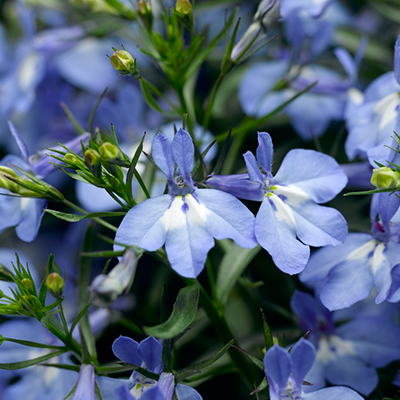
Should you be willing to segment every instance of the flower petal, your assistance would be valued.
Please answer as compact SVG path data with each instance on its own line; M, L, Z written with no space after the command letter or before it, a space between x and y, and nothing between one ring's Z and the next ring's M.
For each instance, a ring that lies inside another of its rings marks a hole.
M320 399L329 400L364 400L359 394L352 390L348 388L344 387L330 387L328 388L322 389L316 392L308 393L304 396L304 400L322 400Z
M156 339L154 337L150 336L139 343L137 351L139 355L145 363L148 370L152 372L159 373L162 371L162 353L163 347L161 343Z
M331 157L321 153L312 150L294 149L289 152L284 159L280 168L273 181L274 184L289 185L293 185L304 191L310 198L318 203L327 202L336 196L345 186L347 182L347 178L340 168L336 161Z
M173 181L174 171L175 166L172 154L172 150L171 141L167 137L160 133L159 132L153 140L152 149L152 156L155 163L166 176L169 181Z
M256 154L259 165L263 168L267 175L271 173L272 160L273 156L273 147L272 140L270 136L267 132L258 132L258 143L259 143Z
M207 215L205 220L207 229L213 237L219 240L229 238L233 240L240 246L246 248L252 248L257 245L254 233L254 225L255 221L254 216L241 202L234 197L221 191L210 189L200 189L195 192L195 196L201 204L207 208Z
M292 374L295 382L300 388L304 378L313 365L316 356L316 352L313 344L302 337L293 347L290 354L292 362Z
M115 356L124 362L134 364L140 366L142 362L142 359L138 352L138 342L128 337L124 336L121 336L117 339L116 339L112 345L112 350Z
M262 183L263 181L263 177L260 170L256 160L253 154L249 151L247 151L243 156L245 161L249 177L252 181Z
M189 133L181 129L179 129L172 142L172 150L173 158L184 178L187 183L194 184L191 176L191 172L194 154L194 147L192 139L189 134Z
M304 268L309 258L310 248L296 239L295 230L295 221L292 213L289 207L277 196L274 195L270 197L268 195L263 201L256 217L255 228L256 237L261 246L270 253L277 267L284 272L292 275L301 272Z

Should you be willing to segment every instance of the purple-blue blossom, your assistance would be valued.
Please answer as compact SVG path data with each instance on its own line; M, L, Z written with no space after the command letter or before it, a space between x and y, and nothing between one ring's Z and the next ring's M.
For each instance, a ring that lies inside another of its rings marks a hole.
M399 125L400 117L399 109L400 101L400 36L396 39L394 59L394 71L386 73L375 80L365 89L364 93L354 92L347 106L346 115L346 122L349 133L345 145L346 153L351 161L357 156L363 159L368 159L372 166L376 168L375 161L382 163L392 158L391 150L386 147L392 144L393 131L398 132L400 127Z
M396 302L400 300L397 275L400 262L400 229L399 220L400 216L399 205L400 201L397 196L386 193L380 193L373 196L371 207L371 219L372 225L371 234L363 233L350 233L343 245L334 248L328 247L315 252L300 277L301 281L316 288L323 304L330 310L336 310L348 307L355 303L368 297L372 291L374 286L377 290L376 303L381 303L385 300Z
M296 149L289 152L286 156L277 174L273 177L271 169L273 153L272 140L268 133L263 132L258 134L257 160L250 151L244 154L248 175L212 176L206 181L208 185L228 192L240 198L262 202L256 217L255 230L256 238L260 245L270 253L277 267L288 274L295 274L301 272L309 260L310 250L309 246L315 246L338 245L345 240L347 233L347 225L345 219L337 210L319 205L332 199L342 190L348 180L335 160L324 154L311 150Z
M312 366L316 356L315 349L312 343L302 338L293 346L290 352L277 345L275 345L268 350L264 358L264 365L266 377L269 385L269 391L271 400L337 400L362 400L362 397L350 389L345 387L334 387L323 389L310 393L304 393L302 386L305 376Z
M190 278L196 278L204 268L208 252L214 245L214 239L232 239L240 246L246 248L253 248L256 244L254 233L254 216L241 202L231 195L218 190L197 188L191 176L191 171L194 154L194 146L190 136L186 131L179 129L172 142L162 134L158 134L153 141L152 152L153 159L156 164L167 177L169 190L168 194L151 198L137 205L127 213L118 229L115 239L115 249L121 249L120 244L130 246L135 245L149 251L157 251L164 243L168 259L173 269L182 276ZM175 163L178 167L175 174Z
M360 314L358 307L349 309L344 319L339 312L331 312L322 305L318 299L307 293L296 291L292 297L291 302L291 307L298 319L299 324L304 331L312 331L307 338L316 346L316 359L312 367L305 377L306 381L312 383L312 386L305 386L304 391L315 391L325 386L327 382L336 385L346 385L367 396L377 387L379 378L375 368L381 368L400 357L400 344L397 339L400 335L400 327L391 321L380 305L378 310L373 310L379 307L372 303L368 306L373 309L369 313Z

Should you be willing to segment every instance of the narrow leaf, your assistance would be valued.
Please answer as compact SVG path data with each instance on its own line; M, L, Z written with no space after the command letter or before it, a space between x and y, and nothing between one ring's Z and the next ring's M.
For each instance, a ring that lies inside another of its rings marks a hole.
M172 338L178 335L191 325L195 317L197 311L199 299L199 286L197 283L194 285L188 286L180 290L179 292L171 314L167 321L157 326L144 328L145 332L150 335L160 338L167 339Z
M58 356L66 352L68 350L61 350L55 352L44 355L33 359L24 361L8 363L0 363L0 369L5 370L15 370L29 367Z
M252 355L243 349L240 348L236 346L231 346L238 350L252 362L260 369L263 371L264 371L264 367L263 362L256 357Z

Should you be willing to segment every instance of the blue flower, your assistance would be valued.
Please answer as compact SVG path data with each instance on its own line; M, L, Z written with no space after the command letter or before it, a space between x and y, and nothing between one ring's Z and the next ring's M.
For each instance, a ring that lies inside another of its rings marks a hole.
M72 400L95 400L95 378L94 369L93 365L89 364L84 364L80 366L80 371L74 395Z
M346 152L350 160L358 156L364 159L368 159L371 165L375 167L375 161L383 163L387 160L390 160L392 151L385 146L391 145L392 141L393 131L399 131L400 79L400 35L395 43L394 67L394 71L386 73L378 78L369 85L363 94L359 93L358 95L350 97L350 101L346 112L346 122L349 133L345 145Z
M258 134L257 161L252 153L248 152L244 154L248 175L218 176L211 176L207 181L208 185L224 190L240 198L262 202L256 218L255 227L256 238L260 245L270 253L277 267L286 273L295 274L302 271L309 259L310 249L308 245L315 246L337 245L343 242L347 234L347 225L342 215L335 209L324 207L317 204L329 201L342 190L348 180L334 159L324 154L309 150L296 149L289 152L283 161L281 167L275 176L272 175L271 168L273 152L271 136L267 133L263 132ZM261 173L259 166L263 169Z
M333 387L316 391L312 393L304 393L302 389L303 379L312 366L315 359L315 348L311 343L302 338L293 347L290 352L276 345L275 345L268 350L264 358L264 365L266 377L269 385L270 397L271 400L282 400L286 399L299 400L336 400L340 399L347 400L362 400L362 397L355 392L348 388L342 387Z
M145 339L139 343L128 337L121 336L113 342L112 349L115 355L122 361L140 366L154 373L161 374L158 381L146 377L134 370L129 380L129 387L122 385L115 390L115 400L171 400L175 390L178 400L203 400L197 391L190 387L182 384L175 385L174 376L172 373L162 373L162 354L163 346L158 340L151 336Z
M156 251L165 243L167 255L173 269L182 276L190 278L196 278L204 267L208 251L214 246L214 239L233 239L240 247L251 248L256 245L254 234L254 216L240 201L228 194L217 190L207 189L197 189L190 173L194 154L194 146L190 136L186 131L179 129L172 142L162 134L158 134L153 141L152 153L154 161L166 176L168 182L169 194L148 199L134 207L127 213L118 229L115 239L115 249L122 249L119 244L128 245L135 245L149 251ZM174 172L176 163L178 168L176 176Z
M368 297L374 286L378 293L375 300L378 305L385 300L396 302L400 300L400 291L396 289L396 281L393 276L398 270L394 268L400 261L400 224L399 197L387 193L380 193L373 196L371 207L371 219L372 225L371 234L361 233L350 233L343 245L334 248L326 247L313 254L307 266L300 277L303 282L316 288L324 305L331 310L336 310L348 307L355 303Z
M305 380L314 386L305 387L304 391L314 391L325 386L327 380L332 384L346 385L368 396L376 387L378 383L378 375L375 369L383 367L400 357L400 345L397 339L400 335L400 328L394 324L386 313L385 307L368 304L369 312L360 313L359 307L350 308L344 317L340 312L330 312L319 301L309 294L296 291L291 300L291 307L297 316L301 327L305 331L312 330L308 337L316 347L316 359L311 369L306 375ZM342 322L348 320L336 327L335 322Z

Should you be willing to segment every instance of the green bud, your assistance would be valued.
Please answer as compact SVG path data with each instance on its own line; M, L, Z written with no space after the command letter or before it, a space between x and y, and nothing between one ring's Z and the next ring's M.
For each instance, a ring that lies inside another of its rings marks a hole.
M121 159L122 159L122 154L119 148L111 143L109 142L104 142L99 148L99 152L102 157L102 158L110 160Z
M148 15L151 15L151 8L150 4L146 1L139 1L138 4L138 13L141 18L147 18Z
M85 153L84 155L85 159L85 163L87 167L91 170L96 177L99 177L101 174L101 157L99 153L96 150L92 149L88 149Z
M395 188L400 187L400 173L388 167L380 167L382 168L373 169L373 171L371 179L371 183L379 189Z
M118 71L126 74L133 73L135 72L136 62L133 58L130 53L125 50L116 50L110 58L111 65Z
M176 5L176 11L182 14L187 15L191 14L192 10L192 5L189 0L177 0Z
M52 295L54 297L57 299L61 297L63 293L64 287L64 280L59 274L54 272L54 273L49 274L46 279L45 283L48 289Z
M0 281L14 282L14 276L12 272L6 267L4 265L0 264ZM0 294L0 299L2 296L2 291Z
M17 179L18 181L19 177L14 170L8 167L2 166L0 166L0 188L3 188L8 190L13 193L18 193L19 188L18 184L14 181L12 179Z
M34 284L30 279L26 278L25 278L21 280L21 283L27 291L31 293L35 293L35 288Z

